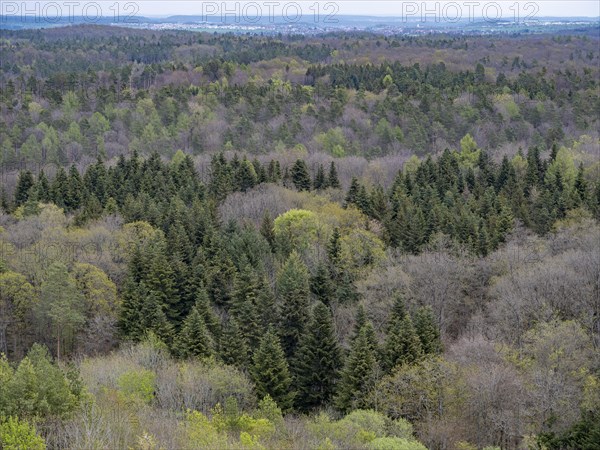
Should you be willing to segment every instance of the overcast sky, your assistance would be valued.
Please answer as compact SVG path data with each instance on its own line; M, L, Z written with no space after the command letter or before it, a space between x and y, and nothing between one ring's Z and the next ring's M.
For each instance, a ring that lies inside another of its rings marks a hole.
M332 0L241 0L236 2L217 0L47 0L32 1L28 0L1 0L0 14L18 16L24 8L30 11L32 8L45 13L59 8L63 16L74 15L70 11L74 11L76 15L81 15L82 8L99 4L101 16L112 15L116 4L122 16L127 12L154 17L163 17L171 15L200 15L210 13L214 16L220 16L223 9L245 11L247 15L255 15L258 7L262 16L273 13L281 16L283 7L289 6L288 12L293 14L295 8L299 8L304 17L310 16L318 5L321 14L332 13L335 14L408 17L419 18L424 10L428 10L430 17L435 10L454 16L460 11L460 17L483 16L492 17L499 14L499 18L512 19L518 10L520 18L549 16L560 17L572 17L577 16L600 17L600 0L493 0L442 0L438 1L422 0ZM94 8L90 7L87 13L92 15Z
M458 4L466 15L470 7L475 13L487 4L494 3L501 5L504 14L509 14L513 5L518 5L522 16L534 12L534 8L538 8L536 16L581 16L596 17L600 16L600 1L594 0L546 0L534 1L498 0L494 2L484 0L426 1L417 0L413 1L389 0L368 1L362 0L342 0L331 2L336 4L339 9L339 14L391 16L402 16L403 12L412 10L405 4L412 3L421 8L424 2L427 9L435 8L436 2L441 10L449 3ZM198 14L202 12L202 3L208 3L197 0L171 1L165 0L143 0L136 2L140 8L140 14L159 16L175 14ZM309 11L309 7L315 3L319 3L322 7L329 2L312 0L308 1L296 0L301 6L303 10ZM283 0L254 0L265 9L265 4L269 1L275 1L283 5L290 3ZM243 5L252 2L240 0L239 5ZM222 1L216 0L212 2L220 5ZM469 3L478 3L478 5L469 6ZM234 2L225 2L230 6ZM275 6L275 11L279 8Z

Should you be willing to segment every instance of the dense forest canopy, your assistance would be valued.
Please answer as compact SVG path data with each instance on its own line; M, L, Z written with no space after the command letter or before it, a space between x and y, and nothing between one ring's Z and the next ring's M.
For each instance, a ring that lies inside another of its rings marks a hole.
M366 33L340 33L318 36L265 36L137 30L98 26L75 26L43 30L3 31L0 41L0 165L2 169L0 232L0 445L4 448L287 448L456 449L499 448L597 449L600 436L600 284L599 39L592 36L378 36Z

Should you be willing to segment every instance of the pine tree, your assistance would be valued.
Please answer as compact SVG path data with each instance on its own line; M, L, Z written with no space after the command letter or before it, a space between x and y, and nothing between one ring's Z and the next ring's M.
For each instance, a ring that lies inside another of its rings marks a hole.
M310 291L309 288L309 276L307 268L301 260L298 254L294 251L290 255L277 276L277 290L280 306L279 314L282 343L285 353L288 358L292 358L296 352L299 340L304 331L308 317L308 308Z
M164 310L164 304L161 294L155 291L149 291L145 289L144 282L140 287L141 291L146 293L144 294L141 310L141 317L143 321L143 327L144 333L152 332L162 341L168 345L172 344L174 333L173 325L168 320Z
M36 186L37 194L39 201L43 203L47 203L51 201L50 190L50 185L48 179L43 170L41 170L38 178Z
M339 267L341 252L341 236L340 231L337 226L333 231L330 239L328 243L327 249L328 257L332 267L338 268Z
M386 217L387 213L387 203L384 190L381 186L377 186L371 193L369 198L370 212L371 216L377 220L382 221Z
M23 205L27 200L29 196L30 190L34 185L34 180L33 176L31 172L27 170L27 171L20 171L15 191L14 198L15 198L14 202L17 207Z
M439 354L441 351L440 333L438 328L435 323L433 312L430 306L423 306L416 310L414 324L415 330L420 340L422 349L424 354Z
M83 198L84 188L83 182L78 171L74 165L72 165L69 170L67 186L66 196L64 200L66 209L70 211L73 211L77 209L81 206Z
M335 189L339 189L341 186L338 176L336 167L334 161L332 161L330 165L330 167L327 179L327 187L330 187Z
M233 365L239 368L245 368L247 364L250 351L240 328L238 321L231 317L224 328L220 338L219 355L225 364Z
M586 204L588 200L588 189L587 182L585 178L584 173L583 164L580 164L578 170L574 185L575 192L578 204Z
M259 294L257 301L257 308L259 315L259 324L261 330L266 330L271 326L275 326L279 322L278 317L278 313L272 289L267 278L263 277L260 285Z
M306 190L310 190L311 186L311 182L310 177L306 164L303 160L299 159L293 164L290 175L291 175L292 181L296 189L300 191Z
M193 357L198 357L202 358L211 356L213 352L212 349L212 343L207 328L201 315L194 306L184 321L177 340L177 350L180 356L184 358Z
M382 351L382 366L385 371L389 373L399 364L410 363L415 362L420 356L422 352L421 344L415 330L410 316L405 310L405 306L402 296L397 295L395 301L388 323L386 333L386 337Z
M333 322L329 308L320 302L314 308L309 327L301 339L297 356L293 366L296 385L298 389L297 404L300 409L307 410L325 405L333 396L341 365L340 352L335 335Z
M325 264L321 263L317 266L315 275L310 279L310 289L316 299L327 305L331 302L335 294L335 290L330 277L330 273Z
M558 152L558 146L556 142L553 142L552 147L551 145L550 160L551 162L555 160L557 160L556 159Z
M195 296L195 302L194 306L199 313L212 336L212 337L217 338L220 334L220 321L211 308L210 301L206 289L201 281L200 284L196 289Z
M271 252L275 250L275 238L274 223L272 218L268 210L265 210L261 224L260 228L260 232L262 236L266 239L269 244L271 248Z
M360 194L360 189L361 187L356 177L352 177L351 184L345 198L345 206L356 205Z
M242 269L235 277L230 312L233 317L235 317L240 325L241 331L249 346L253 348L257 346L260 333L259 319L259 313L257 309L257 303L260 292L260 284L259 277L248 263Z
M143 255L144 265L144 273L142 278L148 290L156 296L168 320L175 325L180 323L183 305L177 292L176 285L175 274L167 254L166 245L163 239L160 238L149 244L145 250Z
M373 347L372 337L374 333L371 323L367 322L361 329L355 340L353 341L350 353L343 368L335 400L336 407L343 412L347 412L352 409L362 408L366 406L366 399L369 392L373 387L376 379L377 367L377 362L375 350Z
M258 181L258 177L254 167L251 162L244 157L236 173L236 183L239 190L245 192L250 189L256 185Z
M273 329L271 327L262 338L259 346L253 356L253 361L250 370L253 380L255 384L258 398L261 399L268 395L272 398L283 411L291 409L295 395L291 388L292 382L287 361L279 340Z
M360 333L360 330L366 325L368 321L366 312L364 306L360 303L357 308L357 314L356 312L355 323L353 329L353 333L351 339L352 342L357 338Z
M322 164L319 164L315 177L313 181L313 188L316 190L320 190L325 188L326 186L326 181L324 171Z

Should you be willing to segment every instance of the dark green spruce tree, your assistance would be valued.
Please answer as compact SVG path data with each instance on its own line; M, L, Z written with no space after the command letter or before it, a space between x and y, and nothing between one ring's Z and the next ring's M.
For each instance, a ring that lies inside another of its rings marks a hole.
M197 308L193 307L189 314L185 319L178 335L176 345L177 352L182 358L196 357L203 358L210 357L213 353L213 343L203 319Z
M305 190L307 191L311 189L311 181L310 176L306 164L303 160L299 159L294 163L291 169L290 174L293 184L297 190L301 191Z
M30 189L35 185L33 176L31 172L27 170L28 171L21 171L18 178L14 196L15 198L15 206L20 206L26 202L29 196Z
M366 399L370 391L374 386L376 379L378 368L376 353L373 343L374 330L371 323L367 322L361 329L352 344L351 350L347 358L342 372L335 399L335 404L338 409L343 412L347 412L353 409L362 408L366 406Z
M397 295L392 310L388 323L386 337L382 351L382 369L389 373L399 364L412 363L416 361L422 354L421 343L413 325L410 315L406 312L405 308L404 301L401 295Z
M220 337L219 354L220 357L225 364L232 365L240 368L244 368L248 365L250 351L239 324L236 319L230 318L224 327Z
M430 306L425 306L417 309L414 319L414 324L415 330L420 340L422 349L424 354L439 354L442 349L439 330L435 322L433 311Z
M260 279L253 268L247 263L235 277L230 312L233 317L237 319L242 333L248 344L251 348L255 348L258 344L258 340L260 335L260 318L257 303L260 293L261 284Z
M315 275L310 279L310 289L316 299L328 305L334 297L335 293L335 289L332 282L329 271L326 265L320 262L317 267Z
M316 190L320 190L325 188L327 184L323 167L320 163L319 165L313 181L313 188Z
M287 361L279 340L274 330L271 328L263 335L258 349L254 352L252 364L250 368L251 375L256 387L257 398L262 399L268 394L284 412L292 408L295 393L292 389L292 381Z
M298 254L294 251L290 255L277 276L277 293L280 305L279 314L282 345L285 353L288 358L293 358L296 352L300 338L304 332L308 319L308 310L310 290L309 287L309 276L308 271Z
M328 188L329 187L336 189L339 189L341 186L338 176L337 170L334 162L332 161L330 165L330 167L326 183Z
M322 406L328 403L333 396L341 367L340 351L335 334L331 312L327 306L320 302L314 307L312 317L307 330L301 339L299 349L293 367L295 382L298 392L296 404L299 409L308 410Z

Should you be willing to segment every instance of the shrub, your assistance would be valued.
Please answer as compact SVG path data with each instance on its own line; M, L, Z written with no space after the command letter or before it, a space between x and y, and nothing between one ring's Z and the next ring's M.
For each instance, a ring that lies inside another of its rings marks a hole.
M138 370L126 372L119 377L117 381L120 391L129 398L135 401L140 401L147 404L151 402L154 397L156 376L154 372L144 369L140 369Z
M15 417L10 417L4 423L0 423L0 448L7 450L42 450L46 449L46 445L44 439L38 435L35 426L32 425L25 421L21 421Z
M424 445L417 441L396 437L381 437L373 440L368 444L368 448L374 450L426 450L426 447Z

